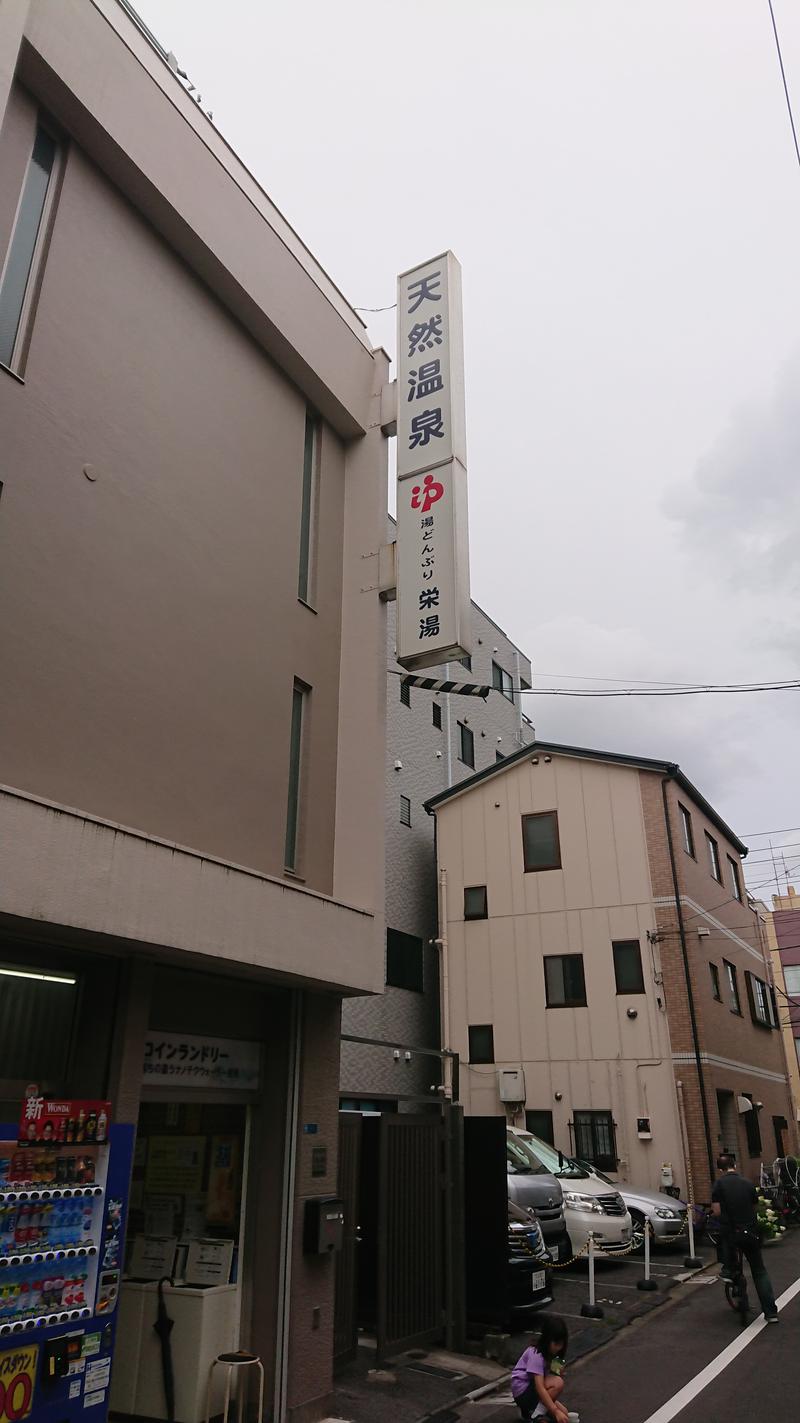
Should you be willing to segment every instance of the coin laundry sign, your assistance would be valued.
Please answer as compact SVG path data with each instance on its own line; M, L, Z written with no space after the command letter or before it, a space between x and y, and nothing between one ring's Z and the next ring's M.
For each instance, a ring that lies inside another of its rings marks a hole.
M397 542L398 661L410 671L464 657L471 649L465 421L460 265L450 251L406 273L398 278Z

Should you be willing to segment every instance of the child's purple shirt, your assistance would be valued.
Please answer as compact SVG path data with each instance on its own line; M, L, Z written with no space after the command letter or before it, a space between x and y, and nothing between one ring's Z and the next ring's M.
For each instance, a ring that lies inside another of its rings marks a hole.
M525 1392L531 1382L531 1376L539 1376L544 1377L546 1373L546 1364L543 1355L533 1347L529 1347L524 1352L513 1369L511 1379L511 1389L512 1395L515 1399Z

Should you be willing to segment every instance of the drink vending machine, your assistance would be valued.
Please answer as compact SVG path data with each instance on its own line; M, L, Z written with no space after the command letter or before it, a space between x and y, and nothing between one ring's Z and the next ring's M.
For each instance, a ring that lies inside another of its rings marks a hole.
M131 1126L112 1126L109 1102L50 1100L29 1088L19 1126L0 1126L0 1423L78 1423L106 1423L135 1129Z

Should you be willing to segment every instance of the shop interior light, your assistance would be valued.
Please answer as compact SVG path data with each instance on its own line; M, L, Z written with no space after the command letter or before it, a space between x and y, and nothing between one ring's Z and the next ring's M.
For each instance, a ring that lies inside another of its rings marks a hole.
M4 966L0 966L0 976L3 976L63 984L69 986L75 986L77 981L75 976L66 974L53 974L40 971L28 971Z

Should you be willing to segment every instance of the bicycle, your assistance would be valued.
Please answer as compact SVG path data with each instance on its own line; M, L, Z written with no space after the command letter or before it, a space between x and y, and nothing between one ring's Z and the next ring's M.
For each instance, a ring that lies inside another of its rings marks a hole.
M733 1278L725 1281L725 1296L728 1303L733 1310L739 1314L741 1326L744 1327L748 1321L750 1309L746 1277L744 1271L744 1258L741 1246L737 1244L733 1248Z

